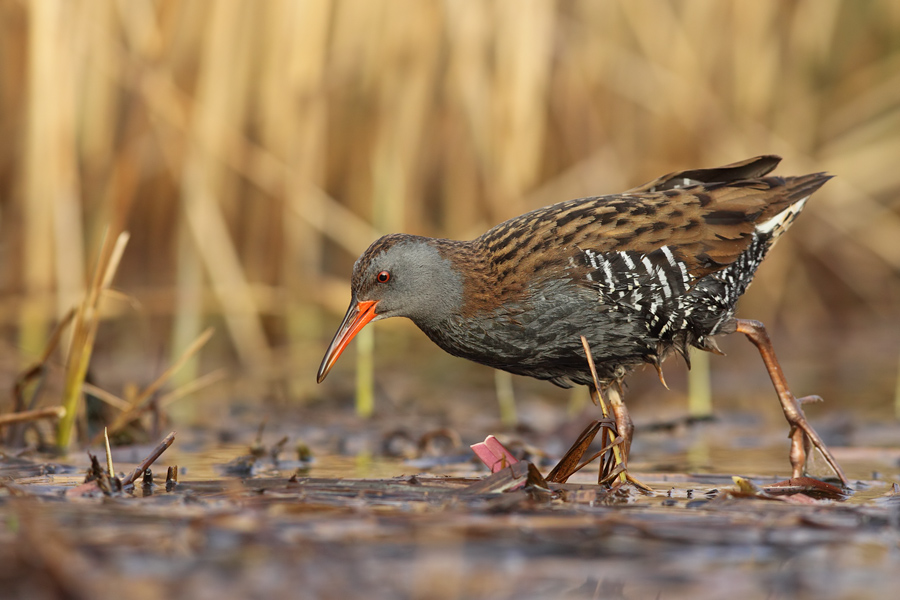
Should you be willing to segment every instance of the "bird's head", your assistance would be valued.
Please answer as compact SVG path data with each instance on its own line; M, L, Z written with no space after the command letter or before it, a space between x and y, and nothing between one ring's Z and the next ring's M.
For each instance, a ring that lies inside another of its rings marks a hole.
M355 262L351 283L351 303L343 320L326 352L317 374L317 381L322 382L342 352L357 333L370 322L394 316L408 317L422 328L436 326L462 303L462 281L459 271L439 248L441 240L401 234L391 234L376 240Z

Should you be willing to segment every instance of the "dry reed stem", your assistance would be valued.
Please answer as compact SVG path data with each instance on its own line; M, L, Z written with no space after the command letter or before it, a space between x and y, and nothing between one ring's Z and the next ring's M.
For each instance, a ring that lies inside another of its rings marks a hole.
M114 434L141 414L153 396L175 373L191 360L210 339L216 330L211 326L199 335L182 353L174 363L136 397L129 410L120 413L108 427L109 431ZM99 439L99 434L91 443L96 443Z
M189 245L182 246L181 253L195 256L203 265L214 292L222 307L222 312L235 347L243 363L257 372L271 362L271 353L255 302L242 267L239 254L228 228L229 199L234 193L233 176L208 150L224 144L228 129L222 125L242 119L246 94L224 94L220 92L236 81L239 89L247 89L246 84L239 85L249 72L249 65L246 61L249 54L243 46L247 39L242 33L243 21L251 16L249 3L236 1L211 5L210 31L203 52L181 192L181 202L191 236ZM199 315L182 312L175 326L175 341L182 341L196 336L200 321ZM180 278L183 286L196 287L197 267L190 264L187 268L189 276Z
M895 378L896 383L894 393L894 414L895 418L900 419L900 356L898 356L897 369L895 374Z
M76 312L75 308L70 308L54 329L41 355L37 361L18 375L14 390L14 394L17 399L17 409L25 408L22 396L23 389L27 382L37 376L42 374L50 357L59 345L63 334L66 328L71 324L74 319Z
M320 187L311 182L297 181L296 196L291 198L290 209L292 214L299 218L346 250L349 254L358 255L380 234L374 227L341 204ZM206 151L254 184L258 188L274 198L282 194L281 173L293 173L292 165L280 159L267 148L254 143L228 124L222 124L228 135L224 145L208 147ZM166 73L154 73L142 81L142 92L149 108L160 121L175 128L179 135L187 131L187 117L181 106L190 100L174 84ZM174 142L166 131L162 129L160 123L155 123L163 150L173 150ZM172 152L166 155L173 172L181 172L175 166L180 159Z
M107 465L107 472L110 477L115 477L115 472L111 452L109 440L108 429L104 427L103 435L105 448L105 452Z
M18 374L13 389L13 414L22 414L27 409L32 409L39 404L44 381L50 357L59 345L63 334L74 319L76 313L75 308L70 308L54 329L38 361ZM13 430L7 434L6 444L15 445L21 441L21 431ZM25 395L28 384L35 380L37 381L30 398L26 403ZM65 413L65 408L59 407L59 418Z
M22 175L27 200L23 207L23 286L27 297L20 316L19 343L25 349L40 347L46 335L46 324L51 316L39 310L35 300L53 291L58 272L54 272L55 226L53 211L55 201L60 194L73 193L62 177L62 161L71 159L71 153L66 153L64 103L58 100L69 95L64 83L67 64L63 56L71 51L62 26L65 7L59 3L39 3L30 8L28 50L29 57L27 83L31 103L27 115L27 130L25 136L26 157Z
M129 238L128 232L121 232L114 238L107 233L104 237L93 278L86 297L76 310L70 347L67 355L63 402L66 412L60 420L57 433L57 446L64 451L68 450L84 380L88 368L99 323L99 304L103 289L110 285L120 262Z
M66 411L64 407L59 406L40 409L24 411L0 415L0 427L12 424L27 422L48 418L62 418Z
M688 412L689 416L696 419L712 417L713 413L711 384L710 353L691 348L691 367L688 371Z
M164 409L175 402L185 397L215 384L228 378L229 375L228 370L223 368L210 372L167 393L161 396L158 401L159 409Z
M341 206L331 199L308 201L325 185L328 104L323 87L327 81L328 34L333 5L330 1L303 3L286 1L266 4L269 29L274 33L264 44L263 72L257 101L264 107L261 113L261 147L268 148L279 161L284 184L281 214L273 213L275 219L281 218L283 245L278 253L277 238L266 236L269 242L257 251L257 260L298 301L285 307L285 330L289 339L319 339L322 321L313 307L319 301L315 296L321 274L319 269L325 254L322 232L324 228L343 232L336 219L330 228L323 213L329 205ZM291 345L292 362L299 365L303 359L298 345ZM352 244L362 244L368 238L363 234L349 236ZM299 396L303 394L303 388L292 385L291 394ZM294 130L295 136L284 136L284 129ZM280 263L271 257L280 254Z
M374 328L364 328L355 337L357 359L355 367L356 371L355 382L355 412L360 418L367 419L373 415L375 407L375 394L374 375L375 371L374 356L375 341Z
M494 386L498 404L500 420L504 427L512 429L518 424L518 412L516 406L512 374L498 369L494 371Z
M132 404L110 392L85 381L82 387L83 391L97 398L103 402L116 409L122 411L130 409Z

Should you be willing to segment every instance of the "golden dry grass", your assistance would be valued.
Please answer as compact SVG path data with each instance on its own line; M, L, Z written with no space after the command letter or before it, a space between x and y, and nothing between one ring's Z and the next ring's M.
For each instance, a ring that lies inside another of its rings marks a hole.
M827 170L839 176L820 193L766 268L746 301L762 319L784 312L803 328L854 315L896 320L900 295L900 24L900 4L893 0L763 0L754 2L549 0L473 2L410 0L235 0L223 1L0 0L0 180L3 296L0 317L24 354L39 354L53 320L79 302L104 231L132 233L116 285L136 299L152 323L152 338L177 358L211 320L224 325L216 340L252 372L267 373L276 349L289 341L322 338L319 309L344 310L351 262L378 233L395 230L454 237L474 236L500 220L544 204L577 196L620 191L673 169L715 165L763 153L781 153L783 174ZM111 319L135 309L120 302L107 308Z

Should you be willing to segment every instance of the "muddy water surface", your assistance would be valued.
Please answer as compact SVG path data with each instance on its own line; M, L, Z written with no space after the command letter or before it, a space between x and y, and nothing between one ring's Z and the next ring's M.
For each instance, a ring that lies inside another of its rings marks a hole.
M329 437L316 437L323 426L269 428L258 441L250 429L225 445L185 434L153 464L154 484L108 493L83 485L87 454L74 454L63 461L38 455L6 456L0 466L5 481L0 496L0 597L71 598L139 597L192 598L841 598L892 597L900 585L900 453L891 445L867 446L858 440L892 438L883 425L856 425L850 446L831 445L853 483L843 498L776 497L740 492L731 477L738 474L763 487L789 477L783 433L727 416L716 423L661 428L639 427L630 468L654 490L647 494L630 487L611 492L596 485L596 472L589 467L562 485L472 492L487 475L464 446L469 440L414 451L428 432L410 424L406 429L413 442L396 451L395 431L376 425L342 428L331 423ZM510 447L552 448L555 442L541 434L501 434ZM116 471L128 472L153 445L115 449ZM311 441L312 460L301 460L294 447L299 440ZM556 457L529 456L545 475ZM178 483L165 485L166 466L179 465ZM273 452L286 430L294 435Z

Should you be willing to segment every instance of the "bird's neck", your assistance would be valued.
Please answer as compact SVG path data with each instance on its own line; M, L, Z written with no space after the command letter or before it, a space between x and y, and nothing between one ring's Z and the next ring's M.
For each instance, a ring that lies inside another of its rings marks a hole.
M440 278L451 278L459 282L461 293L459 302L448 303L442 298L429 298L429 310L408 316L435 343L450 354L481 361L472 354L473 335L491 337L491 323L504 322L510 310L516 311L520 304L522 292L499 272L491 257L479 240L463 241L437 239L429 241L438 251L450 270Z
M463 290L463 302L445 317L461 317L465 319L476 319L483 316L494 314L506 305L520 301L525 291L525 283L519 279L508 277L509 273L501 272L491 254L480 238L469 241L439 240L438 250L449 261L455 273L459 275Z

